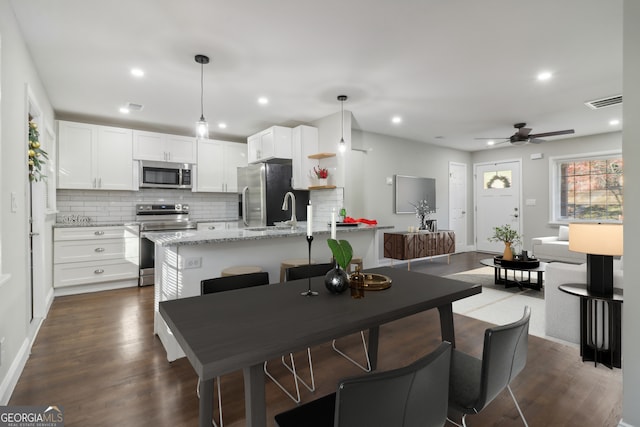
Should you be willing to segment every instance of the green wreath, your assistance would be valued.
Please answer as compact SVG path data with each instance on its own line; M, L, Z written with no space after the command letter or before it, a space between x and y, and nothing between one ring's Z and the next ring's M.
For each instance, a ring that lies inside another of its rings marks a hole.
M492 186L495 181L502 181L504 186L503 188L510 188L510 182L508 178L504 176L500 176L496 174L487 182L487 188L493 188Z

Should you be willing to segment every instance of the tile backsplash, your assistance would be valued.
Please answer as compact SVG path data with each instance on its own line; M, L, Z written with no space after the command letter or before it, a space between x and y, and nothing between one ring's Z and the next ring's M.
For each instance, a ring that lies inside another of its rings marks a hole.
M234 193L195 193L183 190L159 189L142 189L138 191L103 191L81 190L57 190L57 222L66 222L70 218L86 221L86 217L90 223L112 223L129 222L135 220L135 204L140 203L157 203L168 202L189 204L191 220L238 220L238 195Z

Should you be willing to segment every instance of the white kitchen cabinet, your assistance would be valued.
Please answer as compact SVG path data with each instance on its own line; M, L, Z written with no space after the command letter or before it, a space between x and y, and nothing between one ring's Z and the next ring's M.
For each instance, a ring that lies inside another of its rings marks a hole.
M237 167L247 166L247 148L246 144L217 140L198 140L198 162L196 187L195 191L202 192L224 192L237 193Z
M58 175L57 188L74 189L127 190L133 190L135 185L132 156L132 130L127 129L63 121L58 121Z
M312 169L318 163L314 160L309 158L309 156L318 152L318 128L302 125L292 129L292 188L300 190L306 190L314 184L312 180Z
M273 126L248 138L248 163L258 163L273 159L292 159L292 129L280 126Z
M54 288L64 288L74 286L102 284L108 282L123 281L127 280L135 284L139 275L139 239L136 226L79 227L54 228L54 248L53 259L54 269L53 284Z
M195 138L137 130L133 132L133 159L138 160L145 160L192 164L196 162L196 149Z

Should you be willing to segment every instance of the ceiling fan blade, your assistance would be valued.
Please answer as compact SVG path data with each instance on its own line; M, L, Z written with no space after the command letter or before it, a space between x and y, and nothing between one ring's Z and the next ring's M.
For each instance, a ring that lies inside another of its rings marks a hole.
M522 127L524 128L519 128L516 134L520 137L526 138L528 136L532 129L530 128L526 128Z
M576 132L572 129L568 129L568 130L555 131L551 132L541 133L529 135L530 138L544 137L562 135L570 134L574 134Z

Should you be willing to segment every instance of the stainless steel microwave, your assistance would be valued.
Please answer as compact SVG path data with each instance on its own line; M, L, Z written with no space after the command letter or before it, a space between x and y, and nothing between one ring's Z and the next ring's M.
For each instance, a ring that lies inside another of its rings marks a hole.
M139 188L163 188L192 189L192 165L184 163L175 163L148 161L140 161L139 180Z

